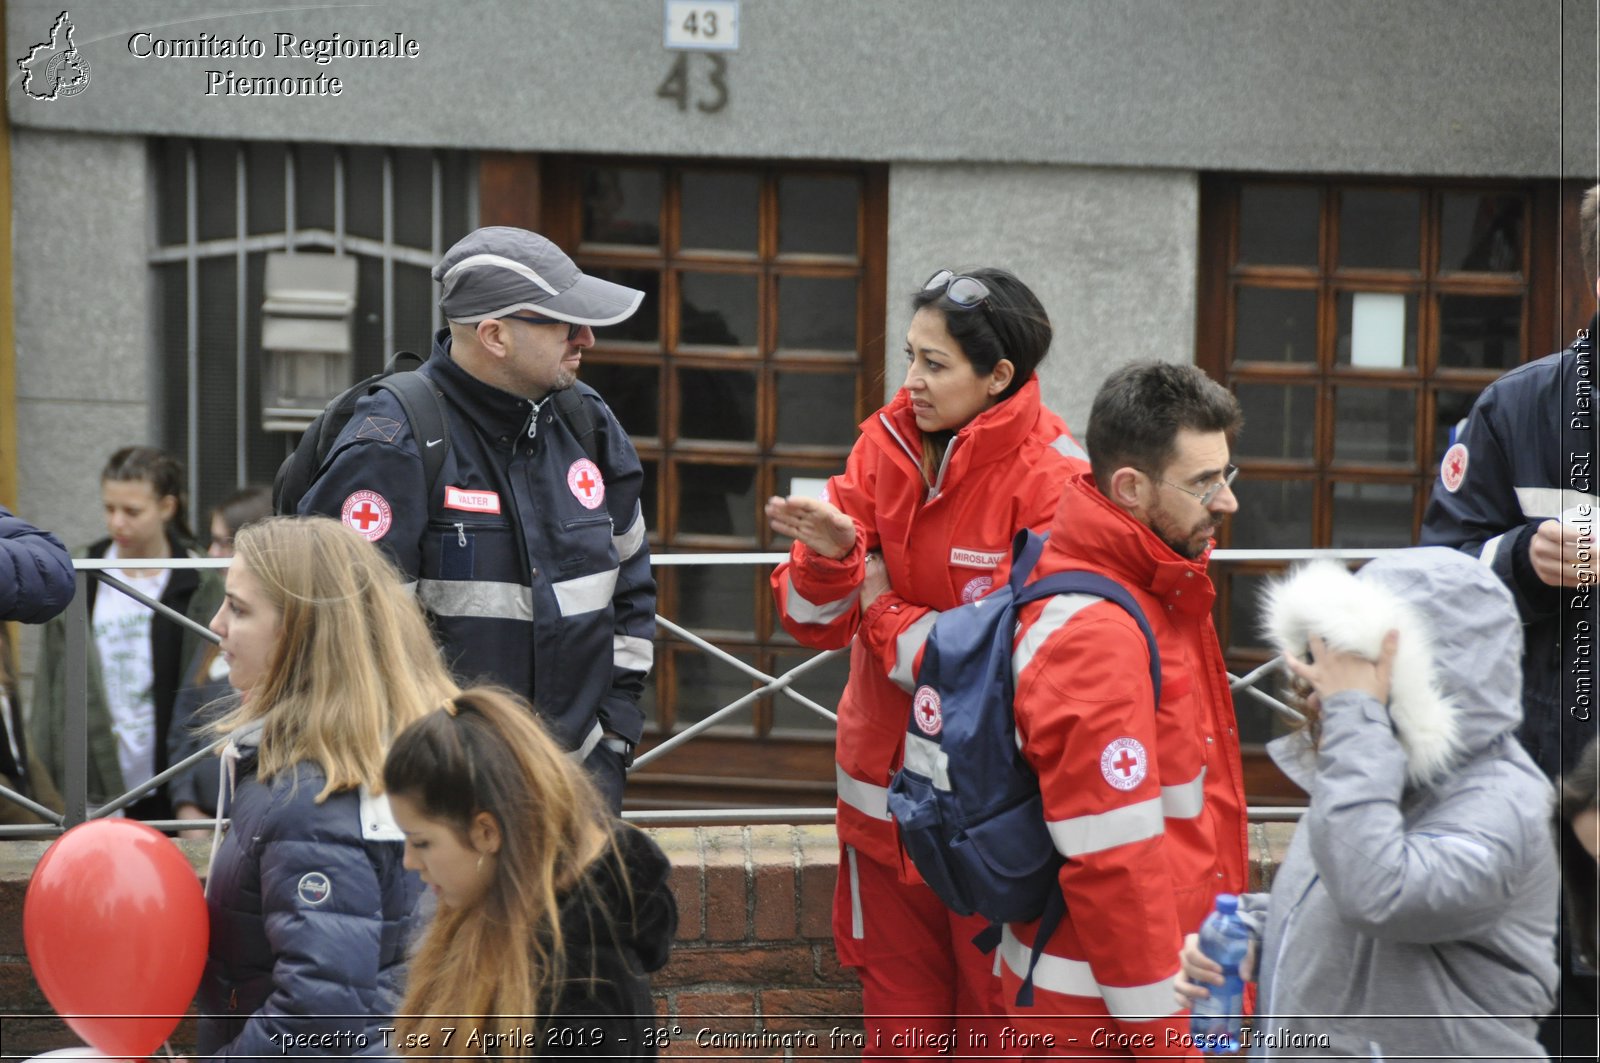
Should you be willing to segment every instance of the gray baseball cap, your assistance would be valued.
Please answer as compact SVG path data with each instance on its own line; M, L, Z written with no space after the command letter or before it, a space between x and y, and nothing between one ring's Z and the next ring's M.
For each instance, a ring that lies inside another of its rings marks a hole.
M440 304L446 318L466 325L527 309L547 317L581 325L602 326L624 321L639 308L644 292L584 274L567 255L545 237L520 228L497 226L477 229L456 243L433 270L433 279L442 285Z

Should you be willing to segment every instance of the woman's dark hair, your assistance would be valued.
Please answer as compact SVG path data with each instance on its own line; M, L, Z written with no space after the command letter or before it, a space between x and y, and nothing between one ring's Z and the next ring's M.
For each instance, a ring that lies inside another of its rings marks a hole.
M211 511L212 517L220 517L231 536L246 524L273 515L272 487L252 483L241 488L226 498Z
M1562 777L1555 825L1562 868L1562 880L1570 935L1580 953L1591 966L1595 966L1600 949L1600 914L1597 910L1597 862L1580 843L1572 829L1573 818L1600 805L1600 739L1591 740L1572 769Z
M138 445L124 447L116 451L110 458L101 473L101 482L147 482L158 499L170 496L177 500L173 515L166 525L169 534L185 545L192 543L194 538L187 521L185 478L182 464L158 448Z
M997 402L1011 397L1025 385L1047 354L1054 334L1047 312L1032 291L1010 271L986 266L960 274L983 282L990 294L981 304L968 308L949 300L944 287L920 290L911 297L914 311L930 306L943 314L947 331L957 342L976 373L981 376L991 373L1001 359L1008 359L1016 369L1013 378Z
M1200 433L1223 432L1231 445L1244 421L1237 399L1195 366L1159 361L1131 362L1109 374L1093 400L1086 440L1095 479L1102 491L1109 490L1111 474L1128 465L1156 476L1175 459L1177 433L1184 429Z

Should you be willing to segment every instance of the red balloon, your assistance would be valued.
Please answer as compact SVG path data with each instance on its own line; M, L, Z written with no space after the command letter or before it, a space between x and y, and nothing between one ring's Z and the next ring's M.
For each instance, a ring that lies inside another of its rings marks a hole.
M109 1056L138 1058L152 1055L168 1037L190 1005L206 962L210 920L199 879L175 843L145 824L125 819L102 819L75 826L50 846L37 865L26 893L23 919L25 946L35 978L51 1004L73 1030L90 1045Z

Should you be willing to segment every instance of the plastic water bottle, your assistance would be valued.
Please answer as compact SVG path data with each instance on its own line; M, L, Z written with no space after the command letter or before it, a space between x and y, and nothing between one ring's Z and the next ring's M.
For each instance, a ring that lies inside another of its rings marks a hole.
M1195 1043L1202 1053L1216 1055L1237 1053L1240 1047L1244 1000L1244 984L1239 972L1250 944L1251 934L1247 924L1237 915L1238 896L1224 893L1216 896L1214 912L1206 918L1199 932L1198 941L1201 952L1222 966L1225 982L1220 986L1206 986L1210 994L1207 999L1194 1001L1191 1010L1191 1030Z

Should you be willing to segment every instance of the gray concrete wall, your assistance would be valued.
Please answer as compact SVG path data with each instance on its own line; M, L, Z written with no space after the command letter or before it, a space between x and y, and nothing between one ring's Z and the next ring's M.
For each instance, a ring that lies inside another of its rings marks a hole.
M150 270L145 259L146 232L152 212L147 191L145 146L140 138L16 131L13 140L14 261L19 509L30 521L57 532L70 546L103 536L97 473L116 446L153 440L151 350Z
M67 129L534 150L721 156L1053 163L1108 166L1426 175L1581 176L1595 169L1596 9L1589 0L993 0L742 0L739 50L726 56L727 105L712 115L656 97L677 55L662 48L662 0L403 0L367 5L285 8L243 0L85 0L70 7L92 82L79 96L46 102L26 98L12 63L7 97L16 124ZM272 55L277 31L305 37L409 35L421 48L415 60L341 59L324 66ZM276 98L206 95L208 68L269 77L331 75L344 82L340 97ZM136 58L128 43L141 30L160 38L244 37L265 42L268 58ZM9 0L7 58L14 60L47 36L60 0ZM696 54L689 63L692 100L712 100L709 58Z
M890 168L889 292L886 391L891 395L901 380L903 338L910 321L909 294L938 267L1004 266L1033 288L1051 317L1056 339L1040 373L1046 403L1064 417L1081 442L1091 400L1106 372L1130 360L1153 357L1193 361L1198 202L1197 179L1193 173L1042 166L941 166L905 164Z

